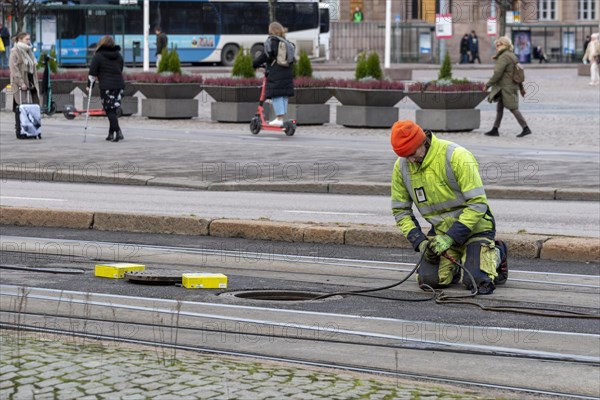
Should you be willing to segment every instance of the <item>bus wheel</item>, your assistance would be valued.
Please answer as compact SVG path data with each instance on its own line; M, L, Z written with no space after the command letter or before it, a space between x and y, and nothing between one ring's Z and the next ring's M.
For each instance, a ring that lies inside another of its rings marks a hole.
M222 64L225 66L232 66L235 58L239 50L239 49L236 45L232 44L228 44L223 48L222 53Z
M254 44L256 45L252 46L251 51L252 58L255 59L259 56L264 52L264 48L263 44Z

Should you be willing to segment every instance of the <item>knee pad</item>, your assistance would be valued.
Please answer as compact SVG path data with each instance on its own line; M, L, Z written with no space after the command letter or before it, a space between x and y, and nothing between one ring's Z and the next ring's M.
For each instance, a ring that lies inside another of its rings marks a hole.
M433 264L423 259L419 266L418 272L418 282L420 287L423 284L429 285L433 288L439 287L439 264Z
M481 262L481 251L482 245L488 245L488 242L482 241L476 241L466 246L466 254L464 266L465 270L469 272L473 277L478 288L481 294L490 294L495 288L489 276L480 268ZM473 290L473 285L469 273L464 272L462 281L464 286L469 290Z

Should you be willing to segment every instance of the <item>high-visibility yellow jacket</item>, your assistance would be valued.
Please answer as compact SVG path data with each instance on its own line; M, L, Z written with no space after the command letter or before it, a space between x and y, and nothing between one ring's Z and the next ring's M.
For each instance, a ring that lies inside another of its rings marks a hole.
M477 234L494 239L495 233L495 222L487 200L475 157L466 149L454 143L439 139L432 135L431 145L422 163L412 163L403 158L398 158L394 166L391 189L392 201L392 212L398 226L416 250L421 242L427 239L412 211L413 202L421 214L433 226L428 235L446 234L453 238L455 245L462 245L468 238Z

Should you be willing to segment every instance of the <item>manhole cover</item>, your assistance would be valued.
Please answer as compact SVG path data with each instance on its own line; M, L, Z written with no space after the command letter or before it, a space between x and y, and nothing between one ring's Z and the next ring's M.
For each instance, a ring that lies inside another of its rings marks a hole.
M268 301L308 301L317 299L322 296L328 294L326 293L299 291L269 290L249 290L251 291L231 292L220 294L224 296L234 297L241 299ZM328 299L341 298L341 296L334 296L326 298Z
M173 285L182 283L182 273L190 273L190 271L135 271L125 273L125 279L127 279L133 283L151 284L160 285Z

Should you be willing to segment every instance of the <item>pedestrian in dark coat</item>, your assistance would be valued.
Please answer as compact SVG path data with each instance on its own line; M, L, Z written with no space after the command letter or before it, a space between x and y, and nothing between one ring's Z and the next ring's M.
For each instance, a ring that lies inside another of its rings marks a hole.
M480 65L481 61L479 55L479 43L477 35L475 31L473 30L469 36L469 50L471 55L470 62L470 63L474 63L476 59Z
M264 47L266 50L259 55L253 62L253 66L255 69L266 65L267 82L266 85L266 98L271 98L276 117L274 120L269 122L270 125L277 126L282 126L287 112L288 98L294 96L293 65L287 66L278 65L276 61L279 42L285 38L286 29L279 22L274 22L269 25L269 36Z
M515 117L523 130L517 137L522 137L532 133L518 108L519 101L518 94L519 89L524 97L526 92L523 87L513 81L513 75L517 58L513 51L513 46L509 37L501 37L495 41L496 51L496 55L492 58L496 61L493 75L486 84L484 90L486 91L491 87L492 89L488 96L488 102L497 102L497 106L496 119L492 129L484 134L488 136L499 136L499 129L503 115L504 108L507 108Z
M162 58L162 53L164 49L168 49L168 39L167 35L163 32L161 26L155 27L156 41L156 54L155 52L156 60L156 66L158 70L158 68Z
M469 35L465 33L460 43L460 64L467 63L469 62Z
M91 96L91 90L94 82L98 80L102 104L109 120L109 133L106 140L116 142L124 139L118 120L117 109L121 107L121 103L125 86L122 73L124 65L123 57L120 52L120 46L116 45L114 40L111 36L107 35L100 39L96 50L91 62L89 71L90 83L88 96Z

